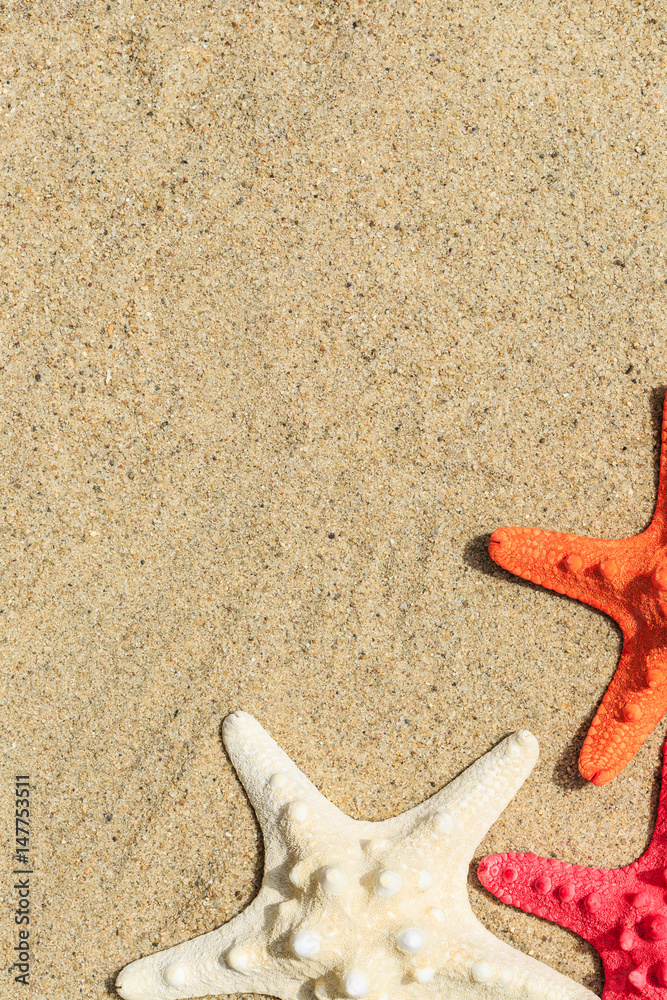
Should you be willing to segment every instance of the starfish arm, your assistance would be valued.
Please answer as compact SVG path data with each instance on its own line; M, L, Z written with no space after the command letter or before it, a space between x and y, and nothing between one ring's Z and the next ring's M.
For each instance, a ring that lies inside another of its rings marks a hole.
M124 1000L168 1000L226 994L255 993L292 997L293 986L264 952L261 938L265 927L267 908L274 901L272 892L262 889L256 898L243 912L216 930L156 954L137 960L123 969L116 981L116 990Z
M647 545L640 535L636 539L604 540L523 527L503 527L493 532L489 545L489 554L497 564L522 578L583 602L604 612L621 624L627 617L626 607L621 597L621 587L631 579L635 556Z
M539 753L537 741L529 731L521 731L506 738L472 765L432 798L394 819L375 824L376 834L406 839L411 849L418 853L421 845L430 853L440 854L452 864L466 871L475 850L492 825L513 798L536 763Z
M322 825L336 828L343 824L347 831L355 822L326 799L255 719L245 712L236 711L225 718L222 729L225 746L258 819L268 849L270 845L265 833L274 829L277 818L281 815L293 830L299 823L299 813L318 817Z
M638 993L654 1000L659 1000L667 983L667 914L665 909L664 838L664 832L655 837L650 849L642 858L623 868L611 870L584 868L530 854L498 854L481 859L478 872L481 883L502 901L568 928L591 943L602 957L605 973L604 997L608 1000L634 1000Z
M507 1000L508 989L521 991L525 997L553 998L557 997L563 1000L593 1000L595 994L562 974L500 940L481 924L471 911L467 919L460 916L452 917L449 939L457 943L462 952L475 952L478 967L483 966L496 970L495 982L485 984L485 993L500 1000Z
M585 739L580 755L579 768L583 777L597 785L602 785L612 780L627 764L643 744L667 710L667 651L647 648L646 634L637 633L631 636L625 635L623 652L614 676L604 696Z
M607 923L606 894L610 877L617 878L622 870L612 872L576 866L531 854L504 853L483 857L478 868L478 876L483 886L504 902L570 929L588 941L595 942Z

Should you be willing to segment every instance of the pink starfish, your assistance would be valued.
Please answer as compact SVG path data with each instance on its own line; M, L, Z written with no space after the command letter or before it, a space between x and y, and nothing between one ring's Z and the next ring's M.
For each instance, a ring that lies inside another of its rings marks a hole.
M623 868L613 869L594 869L528 854L505 853L487 856L479 863L478 876L485 887L503 901L574 931L594 946L603 960L605 975L603 1000L637 999L638 993L650 1000L667 1000L667 742L663 750L662 786L656 826L650 846L640 859Z

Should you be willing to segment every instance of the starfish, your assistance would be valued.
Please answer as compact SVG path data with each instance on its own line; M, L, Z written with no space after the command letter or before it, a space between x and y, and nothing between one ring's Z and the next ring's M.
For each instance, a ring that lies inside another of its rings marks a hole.
M336 1000L346 998L435 1000L444 995L454 1000L528 1000L595 1000L592 992L494 937L474 916L467 897L467 872L475 848L525 780L538 757L537 740L527 731L508 737L430 799L397 817L378 822L356 821L340 811L323 796L251 716L238 711L225 719L222 738L259 821L265 844L265 871L259 894L243 912L215 931L132 963L119 974L115 987L124 1000L163 1000L210 995L259 993L289 1000Z
M603 1000L637 1000L638 993L648 1000L665 1000L667 982L667 743L663 752L663 781L656 825L650 846L640 859L623 868L599 869L576 866L531 854L504 853L485 857L479 864L478 875L483 885L503 901L570 929L593 945L603 960L605 975Z
M663 415L661 466L656 509L649 527L639 535L624 539L606 540L522 527L502 527L492 534L489 546L490 557L502 567L525 579L593 606L613 618L620 625L623 635L623 650L614 676L601 702L581 749L579 767L582 776L596 785L606 784L622 770L640 748L667 710L667 395Z

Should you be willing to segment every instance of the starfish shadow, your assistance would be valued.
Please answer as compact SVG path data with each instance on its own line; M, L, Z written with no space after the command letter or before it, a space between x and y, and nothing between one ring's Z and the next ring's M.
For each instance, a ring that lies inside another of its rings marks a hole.
M555 764L552 773L554 783L563 790L568 791L582 789L590 784L580 773L578 766L579 756L583 742L597 711L597 704L588 714L566 746L564 751Z
M512 575L497 565L489 556L488 551L491 534L483 534L470 539L466 543L463 550L462 557L465 563L472 568L495 578L512 577ZM519 582L527 583L519 578Z
M660 386L652 389L649 394L650 410L654 444L653 446L654 456L654 482L656 494L659 480L660 466L660 453L663 405L667 391L667 386Z
M116 979L118 978L123 967L119 967L114 973L106 977L103 984L104 994L111 997L118 998L118 994L115 988Z

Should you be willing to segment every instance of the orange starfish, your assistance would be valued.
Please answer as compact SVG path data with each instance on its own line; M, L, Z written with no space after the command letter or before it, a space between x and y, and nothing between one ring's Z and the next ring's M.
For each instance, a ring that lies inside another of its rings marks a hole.
M582 747L578 766L583 777L597 785L608 783L624 768L648 737L667 710L667 395L663 409L661 465L656 509L649 527L639 535L627 539L604 540L535 529L515 527L498 529L491 536L489 550L492 559L502 567L525 579L598 608L616 621L623 632L623 651L615 674L603 698Z

